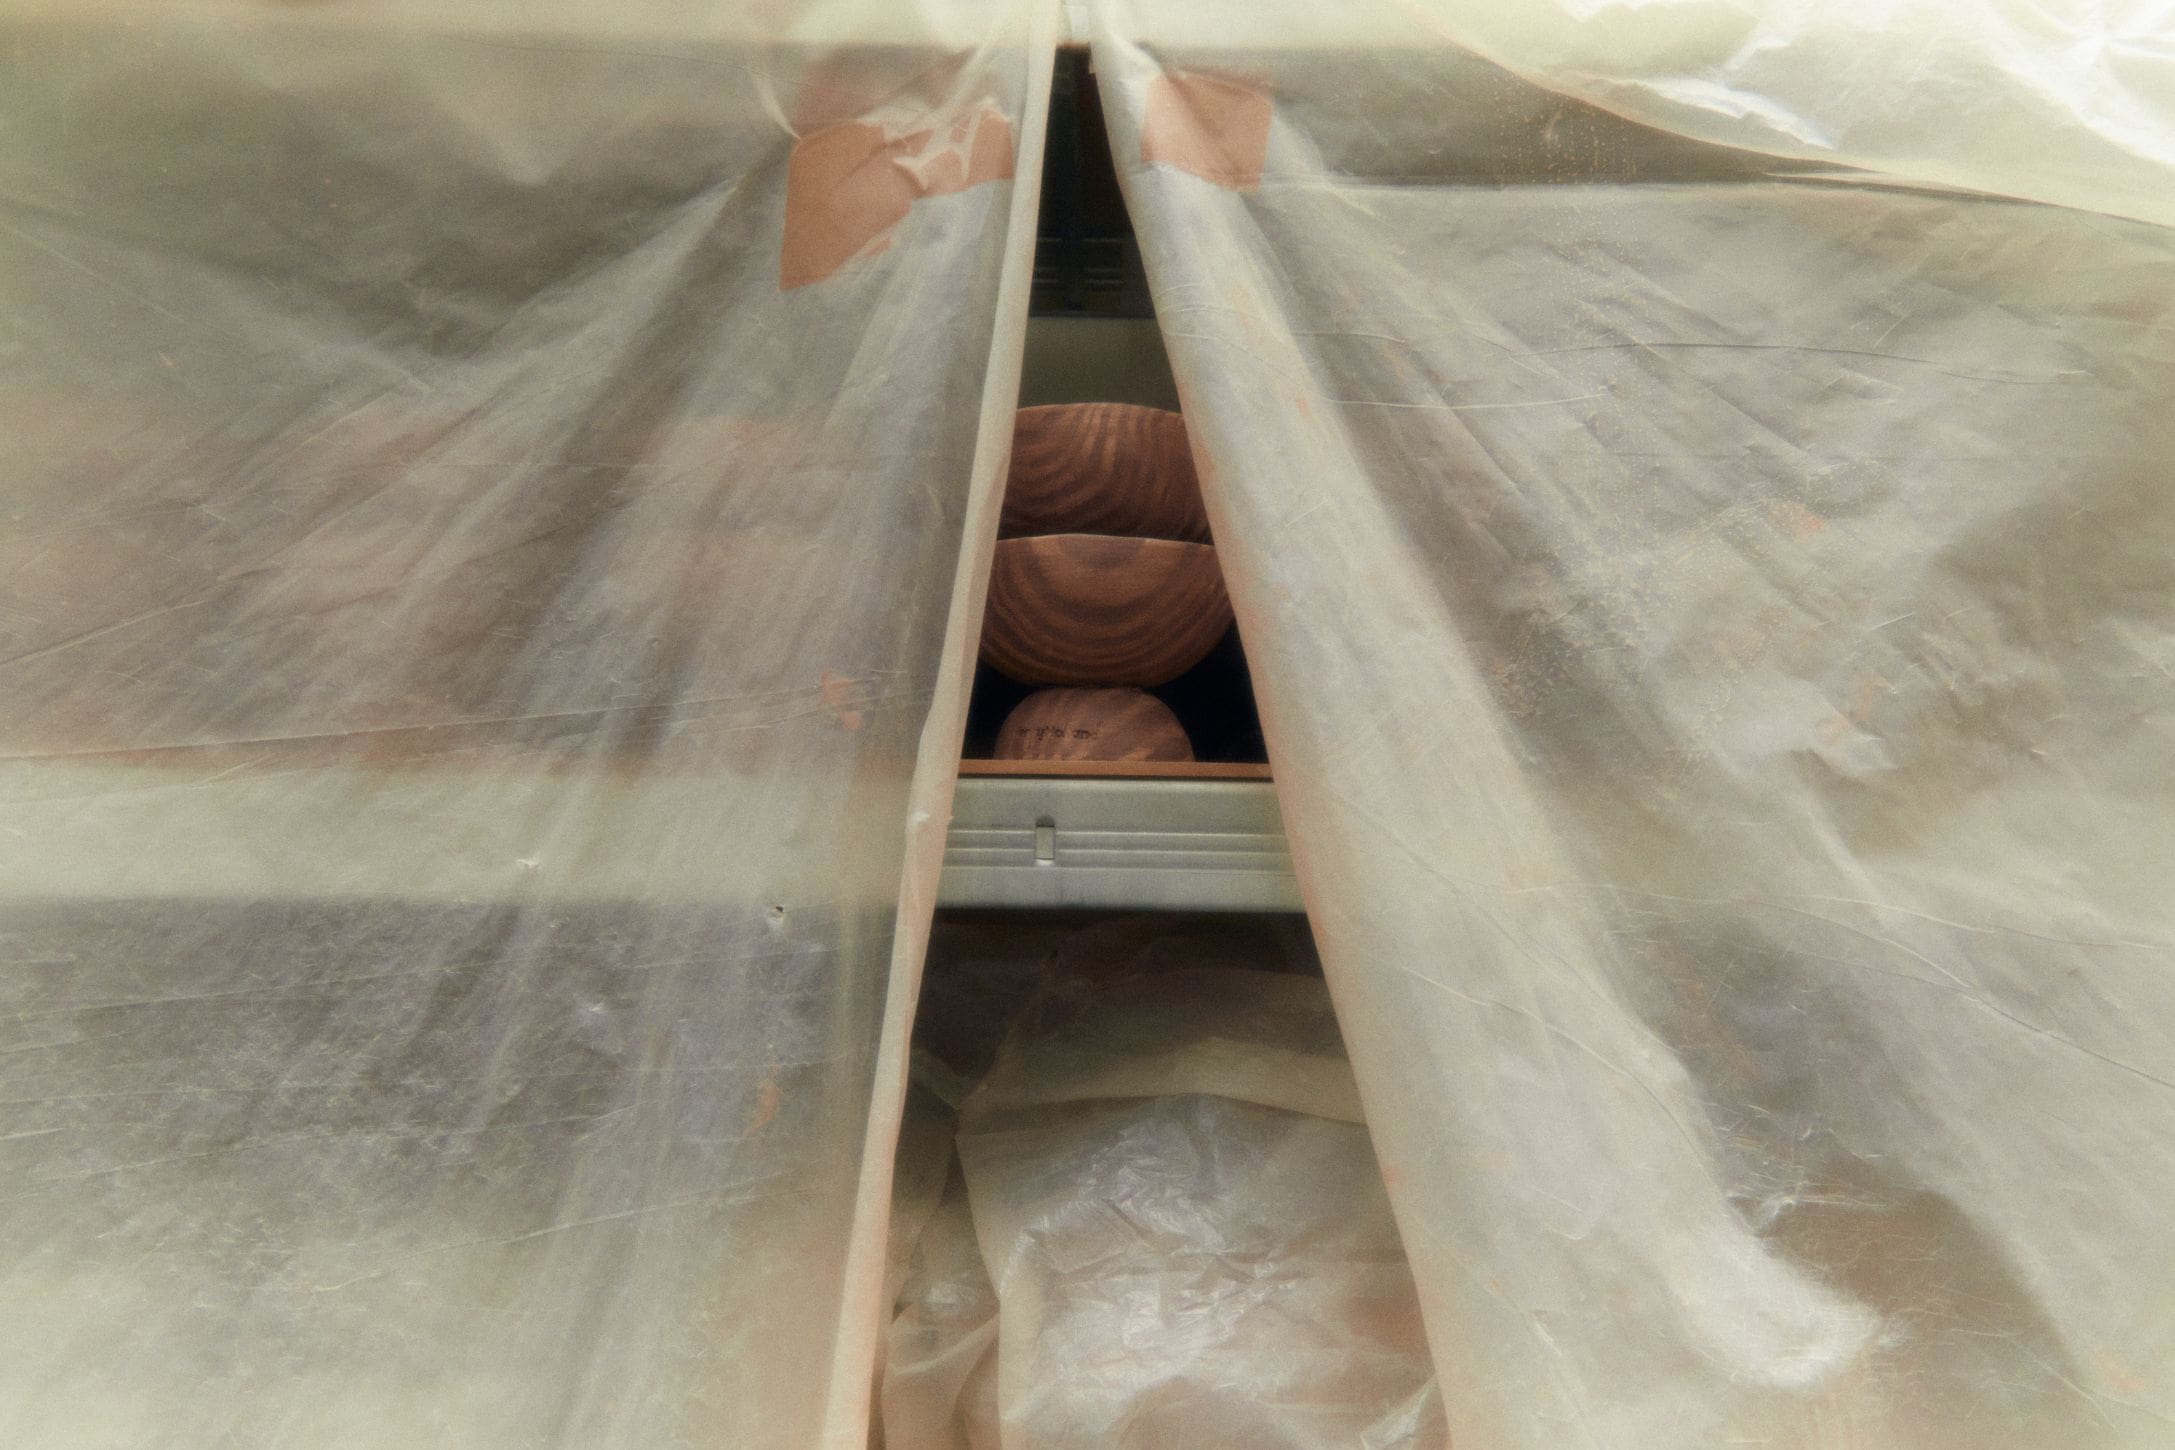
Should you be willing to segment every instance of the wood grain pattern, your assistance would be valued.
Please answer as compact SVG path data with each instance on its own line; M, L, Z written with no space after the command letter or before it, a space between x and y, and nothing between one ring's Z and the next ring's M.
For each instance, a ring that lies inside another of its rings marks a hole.
M1163 702L1140 689L1063 687L1041 690L1027 697L1009 714L1000 728L993 756L1001 760L1192 761L1194 755L1189 738L1177 718Z
M1113 534L1207 543L1210 536L1183 419L1168 410L1116 403L1034 406L1018 411L1000 523L1000 537L1072 532Z
M1155 685L1165 683L1199 662L1231 626L1233 616L1212 545L1087 534L1059 534L999 541L995 549L981 648L983 659L1020 683L1047 685Z

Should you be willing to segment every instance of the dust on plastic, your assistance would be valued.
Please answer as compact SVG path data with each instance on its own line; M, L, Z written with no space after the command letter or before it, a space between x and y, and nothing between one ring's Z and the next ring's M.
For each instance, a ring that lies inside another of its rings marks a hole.
M2174 1425L2175 1103L2175 779L2175 233L2153 222L2174 192L2164 49L2092 6L2036 35L2020 15L1956 48L1852 46L1858 12L1828 7L1570 7L1262 6L1215 34L1231 7L1099 6L1095 65L1261 708L1283 812L1461 1450L1668 1450L1737 1443L1839 1450L2157 1448ZM1214 74L1271 100L1258 177L1220 178L1156 161L1142 129L1168 76ZM1748 13L1767 37L1692 95L1671 82L1703 16L1714 39ZM2135 89L2040 93L2034 78L2063 66ZM1778 139L1812 126L1832 147Z
M872 248L790 292L779 281L796 104L948 136L965 116L1040 140L1028 7L820 7L256 5L7 6L0 55L0 1091L0 1440L12 1446L810 1446L867 1387L830 1369L859 1290L845 1277L866 1143L907 855L911 791L976 530L994 535L982 402L1005 424L1016 363L997 298L1029 251L1008 179L926 191Z

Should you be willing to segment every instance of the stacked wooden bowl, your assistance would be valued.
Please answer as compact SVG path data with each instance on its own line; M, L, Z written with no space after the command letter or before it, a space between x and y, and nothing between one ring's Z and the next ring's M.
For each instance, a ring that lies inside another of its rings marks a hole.
M1018 415L981 642L982 659L1016 682L1047 687L1030 696L1003 722L995 752L998 759L1185 761L1194 757L1178 719L1145 688L1167 683L1200 662L1230 628L1232 615L1202 505L1183 422L1175 412L1129 405L1098 403L1027 408Z

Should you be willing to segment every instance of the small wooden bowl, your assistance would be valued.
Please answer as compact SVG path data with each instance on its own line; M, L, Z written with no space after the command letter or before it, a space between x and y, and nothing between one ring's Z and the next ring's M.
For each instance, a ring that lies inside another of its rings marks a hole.
M1200 661L1231 626L1233 617L1213 545L1088 534L1056 534L999 541L995 549L981 647L983 660L1021 683L1048 685L1157 685L1171 680Z
M1194 761L1194 753L1184 729L1170 709L1152 695L1135 688L1060 688L1040 690L1022 701L1001 725L993 757L1001 760Z
M1182 416L1160 409L1111 402L1030 407L1018 412L1000 523L1000 537L1072 532L1114 534L1204 542L1211 538Z

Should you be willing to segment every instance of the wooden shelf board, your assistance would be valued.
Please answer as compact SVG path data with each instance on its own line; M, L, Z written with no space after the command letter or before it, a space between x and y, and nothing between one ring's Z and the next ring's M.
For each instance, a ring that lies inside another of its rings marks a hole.
M959 765L960 776L1116 779L1236 780L1271 780L1270 765L1252 762L1184 762L962 759Z

